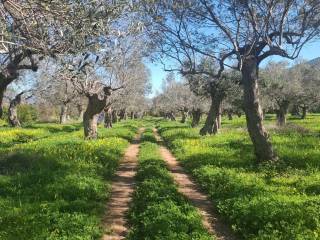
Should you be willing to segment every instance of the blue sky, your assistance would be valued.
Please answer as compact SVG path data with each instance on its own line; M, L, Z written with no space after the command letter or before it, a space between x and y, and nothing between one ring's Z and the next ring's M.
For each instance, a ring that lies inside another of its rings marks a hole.
M167 73L163 70L163 66L159 63L148 63L147 65L151 72L152 83L152 87L153 93L150 95L153 96L157 90L160 91L161 87L162 80L165 76ZM300 57L304 59L309 60L319 57L320 57L320 40L317 41L309 44L305 46L303 50L301 52ZM267 61L271 60L271 58L270 57Z

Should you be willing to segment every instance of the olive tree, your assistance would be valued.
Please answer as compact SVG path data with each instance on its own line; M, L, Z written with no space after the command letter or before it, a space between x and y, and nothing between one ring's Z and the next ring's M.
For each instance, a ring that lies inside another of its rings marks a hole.
M197 73L196 64L201 57L205 56L218 62L219 68L214 76L206 71L201 72L219 80L225 68L233 68L240 71L242 76L241 82L244 90L244 106L247 123L247 128L254 147L254 151L258 162L277 160L277 158L264 126L261 106L259 98L259 89L258 84L260 63L271 56L279 56L290 59L294 59L298 57L301 50L305 44L319 35L320 23L320 1L311 0L268 1L252 0L189 0L180 2L155 1L145 7L148 13L147 20L152 19L152 28L148 29L151 35L157 40L153 43L158 46L160 57L169 57L178 63L177 70L185 74L192 74ZM189 62L187 70L182 67L185 61Z
M315 107L319 104L320 100L320 72L319 65L314 65L303 61L297 63L291 70L293 75L299 80L300 86L300 90L298 93L297 98L294 99L294 106L299 107L302 111L301 118L303 119L307 116L307 111Z
M17 1L9 0L0 2L0 26L1 30L0 37L0 118L2 114L2 102L4 93L8 86L10 84L19 77L21 70L28 70L37 71L39 62L46 56L55 56L70 54L76 54L95 50L106 43L108 36L119 30L115 23L123 12L133 7L125 1L120 2L110 1L79 1L57 0L48 1L38 0L31 0Z
M286 123L286 115L291 104L297 99L301 89L299 78L293 69L289 69L288 62L269 62L267 66L261 71L262 87L262 92L263 98L268 104L270 109L276 111L277 121L278 126L284 126Z

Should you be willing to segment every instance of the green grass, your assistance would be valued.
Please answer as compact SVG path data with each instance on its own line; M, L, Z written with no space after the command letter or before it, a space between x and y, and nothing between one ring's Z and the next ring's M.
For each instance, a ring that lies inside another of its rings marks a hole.
M66 130L66 126L48 125L40 125L34 126L30 129L17 129L21 132L27 131L50 133L47 137L39 140L35 139L3 148L0 155L0 239L6 240L27 239L38 240L42 239L51 240L66 239L70 240L77 239L100 239L102 232L101 219L106 201L109 196L111 178L128 143L137 130L135 126L124 123L116 124L115 129L101 130L100 139L95 141L84 141L82 130L76 127ZM4 134L9 131L4 129L0 133Z
M294 239L320 239L320 140L318 130L315 126L320 122L320 116L310 116L307 120L289 119L289 126L281 129L274 127L273 115L265 121L271 135L272 141L280 159L277 165L267 164L259 166L254 162L253 148L245 128L245 120L236 118L231 121L224 119L222 132L216 136L199 137L198 133L199 128L191 129L188 124L182 124L174 122L158 121L158 125L162 136L178 158L209 195L220 213L232 226L235 231L245 239L283 239L287 240Z
M195 208L189 204L185 198L179 193L171 175L169 173L164 162L160 157L158 144L154 144L155 140L149 128L143 136L144 142L142 143L139 155L139 168L136 176L137 186L133 196L133 201L129 213L129 222L131 226L131 230L127 239L130 240L139 240L143 239L154 240L170 240L174 239L181 240L206 240L213 239L206 231L202 225L201 218Z

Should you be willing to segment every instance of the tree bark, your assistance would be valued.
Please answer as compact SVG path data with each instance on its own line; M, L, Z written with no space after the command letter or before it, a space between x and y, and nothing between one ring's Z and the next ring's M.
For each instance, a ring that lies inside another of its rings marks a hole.
M176 121L176 120L175 116L173 112L169 112L171 113L168 113L168 116L171 121Z
M217 124L218 130L221 128L222 122L222 99L219 107L218 110L217 120Z
M67 121L68 107L68 103L64 103L66 102L62 103L61 107L60 118L60 124L65 124Z
M280 126L284 126L286 123L286 116L289 106L289 102L287 101L282 102L279 106L279 110L277 112L277 125Z
M79 114L79 116L78 120L81 121L83 120L83 116L85 111L84 112L84 108L82 104L78 104L77 106Z
M294 116L300 116L299 107L296 103L295 106L294 104L291 111L291 115Z
M104 109L105 112L104 125L105 128L112 128L112 108L110 107L108 107Z
M124 120L126 120L127 116L126 114L126 110L125 109L121 109L119 115L119 121Z
M215 91L211 96L211 103L210 107L209 112L206 119L205 124L201 129L200 132L201 135L212 134L217 134L221 126L221 108L223 97L223 95L217 91Z
M3 116L3 104L4 94L6 90L6 86L4 86L0 85L0 118L4 117ZM0 80L2 80L1 78Z
M85 139L95 139L98 137L97 134L97 126L99 114L102 112L106 105L106 103L107 97L111 95L111 90L109 87L105 87L104 90L104 95L102 98L97 94L88 95L88 103L87 108L84 114L83 119L84 131Z
M113 110L112 113L112 123L117 123L118 121L117 110Z
M19 127L21 126L20 122L18 118L18 113L17 108L18 106L21 102L21 97L24 92L22 92L18 94L14 99L10 101L10 103L8 111L8 118L9 122L12 127Z
M263 119L261 106L259 100L258 77L258 62L255 56L249 56L243 59L242 74L242 81L244 89L244 105L247 124L248 131L254 147L254 151L258 162L272 161L277 159L268 135L263 125Z
M195 109L193 109L191 113L192 115L192 121L191 126L194 127L198 126L200 121L201 115L201 109L199 108Z
M307 115L307 109L309 109L305 106L302 107L302 112L301 119L305 119Z
M185 107L181 112L182 112L182 116L181 123L185 123L187 118L188 111Z

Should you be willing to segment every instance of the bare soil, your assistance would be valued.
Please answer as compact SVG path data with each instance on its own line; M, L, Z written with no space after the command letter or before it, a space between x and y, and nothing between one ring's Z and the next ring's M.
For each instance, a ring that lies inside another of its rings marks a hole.
M111 196L107 204L106 208L106 212L103 223L105 228L105 232L101 240L118 240L125 239L128 232L127 220L126 219L126 214L129 208L129 203L131 202L132 196L135 186L135 181L134 177L136 173L138 161L137 157L139 150L139 146L141 135L144 129L140 129L132 144L128 147L125 153L123 158L120 162L118 169L115 174L112 185Z

